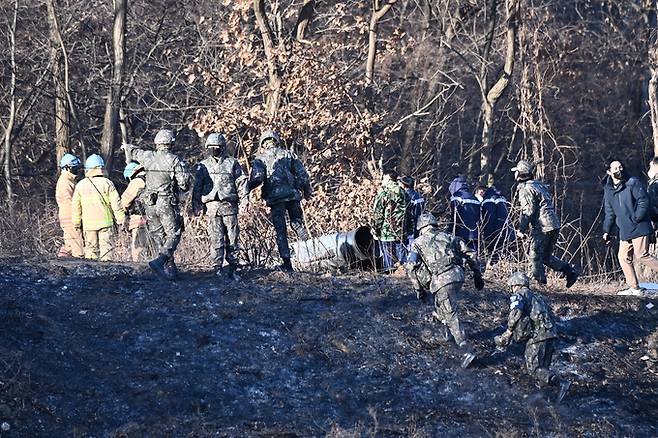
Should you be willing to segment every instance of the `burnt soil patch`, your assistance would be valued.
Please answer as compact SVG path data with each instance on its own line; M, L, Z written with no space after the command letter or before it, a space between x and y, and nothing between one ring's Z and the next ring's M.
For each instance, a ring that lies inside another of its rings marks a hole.
M554 405L555 388L538 389L525 373L521 346L514 346L505 353L493 355L493 336L501 332L506 317L507 295L493 284L477 293L468 282L459 300L466 329L480 356L471 369L461 370L455 345L443 341L431 315L432 301L418 302L404 278L361 273L351 275L287 274L265 270L245 271L242 282L226 284L207 272L186 272L176 284L159 281L143 269L116 264L5 260L0 275L0 420L7 423L10 431L0 431L0 436L131 436L572 436L658 436L658 369L646 359L646 338L657 326L656 308L646 308L652 300L581 293L545 292L559 318L562 336L553 367L575 382L563 404Z

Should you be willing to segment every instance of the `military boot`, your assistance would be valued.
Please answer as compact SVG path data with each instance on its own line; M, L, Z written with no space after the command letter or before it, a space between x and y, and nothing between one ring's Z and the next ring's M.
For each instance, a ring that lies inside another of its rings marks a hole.
M581 273L572 266L570 264L565 270L566 283L566 287L569 288L576 282L580 274Z
M165 272L172 281L177 279L178 277L179 271L172 257L166 263L164 267Z
M281 266L281 269L288 272L293 272L293 268L291 263L291 259L288 257L284 257L283 260L283 262Z
M162 278L167 280L171 280L170 276L165 270L165 265L167 262L167 257L164 255L160 255L149 262L149 266L156 274Z
M234 265L229 265L226 270L225 273L225 278L226 278L231 281L239 281L240 277L236 274L236 269L238 268Z
M476 357L476 355L472 348L464 341L459 347L462 351L462 355L461 368L468 368L472 362Z

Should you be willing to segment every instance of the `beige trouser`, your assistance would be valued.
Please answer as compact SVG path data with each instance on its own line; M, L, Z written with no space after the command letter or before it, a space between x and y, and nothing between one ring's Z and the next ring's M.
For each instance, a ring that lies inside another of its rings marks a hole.
M72 226L62 227L63 233L64 243L60 249L58 255L60 257L83 257L84 254L82 232L78 229L76 229Z
M148 232L145 226L139 226L131 230L131 255L132 261L145 261L148 256L148 249L149 245Z
M658 273L658 258L651 256L649 252L649 236L643 236L627 241L620 241L619 251L618 255L619 261L627 283L630 288L638 288L639 286L637 275L635 271L634 262L644 266Z
M109 227L98 230L84 230L85 249L85 258L92 259L98 259L102 261L110 261L113 259L114 251L114 244L113 227Z

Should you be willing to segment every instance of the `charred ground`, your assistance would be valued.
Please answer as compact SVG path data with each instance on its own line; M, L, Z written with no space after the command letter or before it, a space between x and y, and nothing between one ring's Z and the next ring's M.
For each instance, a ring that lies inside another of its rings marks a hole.
M208 273L185 273L178 283L163 283L143 271L116 264L84 264L5 260L0 277L0 420L11 427L0 436L405 436L508 436L585 435L657 436L658 377L655 365L641 359L646 353L646 337L657 326L656 308L645 307L651 300L612 296L601 290L545 293L559 318L562 335L554 366L576 382L562 405L554 405L555 389L538 390L524 371L521 345L493 356L492 336L502 331L508 296L495 284L476 294L468 284L460 298L467 331L482 356L471 370L459 369L456 348L441 340L431 315L431 302L419 303L403 278L365 273L341 276L297 273L292 276L265 270L247 272L240 283L224 284Z

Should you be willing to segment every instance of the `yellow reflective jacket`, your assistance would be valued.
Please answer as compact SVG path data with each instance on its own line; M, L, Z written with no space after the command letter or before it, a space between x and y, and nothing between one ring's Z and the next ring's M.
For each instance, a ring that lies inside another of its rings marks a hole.
M58 216L61 228L69 228L72 224L71 218L72 214L72 199L74 191L76 175L67 170L63 170L57 182L55 192L55 197L58 207Z
M139 177L136 177L130 181L126 189L121 196L121 204L124 210L128 212L134 201L140 202L136 199L143 190L145 186L145 180ZM131 230L146 225L146 217L142 215L130 213L130 217L128 230Z
M104 177L100 168L96 168L87 172L86 177L76 185L73 195L72 202L72 220L74 227L81 228L86 231L92 231L110 227L115 224L119 225L123 224L125 217L125 213L121 206L119 195L113 183L108 179Z

